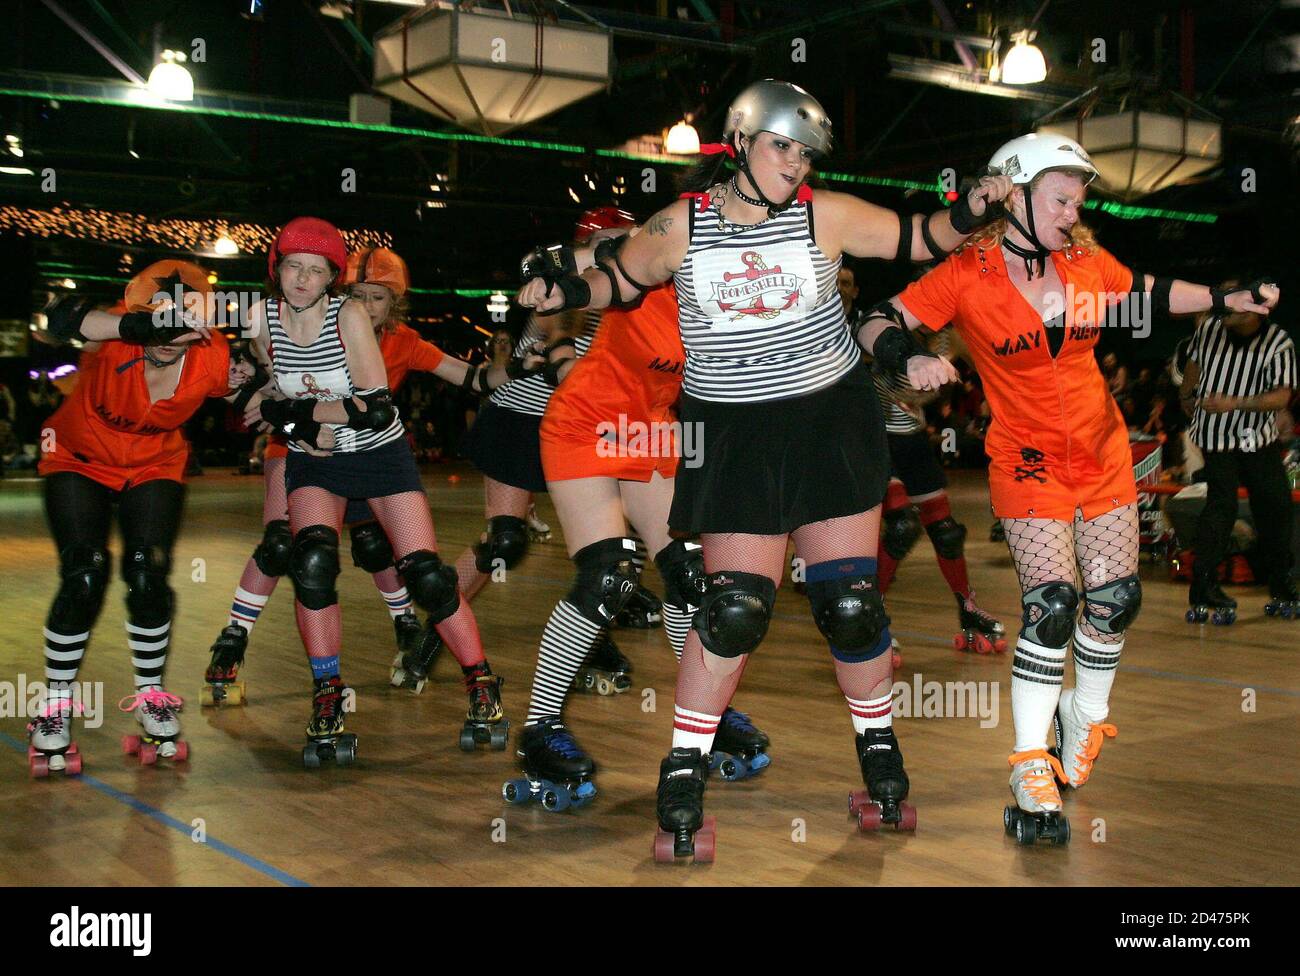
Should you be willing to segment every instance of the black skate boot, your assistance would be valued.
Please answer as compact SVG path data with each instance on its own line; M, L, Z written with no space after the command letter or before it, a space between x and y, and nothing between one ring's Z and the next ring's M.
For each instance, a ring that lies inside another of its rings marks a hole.
M849 812L857 816L860 830L878 830L882 825L891 824L898 830L915 830L917 821L916 808L904 802L910 787L896 736L892 728L880 729L869 729L863 734L856 736L856 748L866 789L850 793Z
M659 826L654 843L655 862L671 862L678 857L692 857L699 863L712 862L715 856L716 818L703 816L703 799L707 778L707 757L702 756L699 749L674 748L662 762L658 787L656 808Z
M652 629L660 626L662 622L662 602L655 594L643 586L638 584L620 612L615 617L615 626L633 629Z
M1265 614L1270 617L1277 616L1287 620L1300 618L1300 595L1293 580L1288 578L1270 584L1270 598L1264 607Z
M344 732L344 693L346 689L340 677L335 675L325 679L315 679L312 716L307 727L308 744L303 748L303 763L308 768L319 768L322 762L332 760L339 766L351 765L355 761L357 744L357 735Z
M421 626L415 614L409 611L394 620L398 640L399 652L394 660L391 675L391 684L395 687L402 687L417 695L421 693L444 645L435 628L431 625Z
M1216 579L1194 569L1193 578L1189 591L1189 608L1184 619L1190 623L1204 623L1210 618L1215 625L1231 625L1236 619L1237 602L1225 594Z
M625 693L630 687L632 664L622 653L608 632L604 632L590 653L587 660L575 677L574 686L575 690L592 691L602 696Z
M231 624L223 629L211 649L211 661L204 678L205 684L201 691L201 705L208 706L227 704L240 705L246 702L245 682L237 679L238 671L243 662L248 643L248 631L236 624Z
M504 718L500 694L503 678L493 675L489 663L485 660L479 664L463 669L469 700L469 706L465 723L459 736L459 746L464 751L474 751L476 745L485 744L498 751L505 749L508 741L509 721Z
M748 715L729 707L722 714L716 733L710 758L710 769L719 771L725 781L738 781L757 774L769 765L771 760L766 751L770 743L768 736L752 724Z
M595 772L595 764L581 749L559 716L549 716L532 726L526 726L520 735L516 754L522 759L523 779L510 780L502 786L503 797L512 804L523 804L535 799L548 811L561 812L569 807L580 808L595 798L597 791L592 778Z
M960 632L954 637L954 648L960 651L973 651L978 654L1003 653L1007 650L1004 625L976 604L973 592L964 597L960 594L954 594L958 604Z

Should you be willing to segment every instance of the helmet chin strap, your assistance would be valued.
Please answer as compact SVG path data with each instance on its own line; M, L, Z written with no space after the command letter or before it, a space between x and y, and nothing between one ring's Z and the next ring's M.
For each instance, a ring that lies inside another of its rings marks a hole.
M300 307L295 305L286 298L285 302L295 313L300 314L319 303L326 293L323 289L322 291L312 302Z
M757 199L748 197L739 189L738 182L733 175L731 186L736 194L742 201L754 206L763 206L767 208L770 217L774 217L788 208L795 195L793 191L784 204L777 204L768 199L763 193L749 166L747 152L741 143L736 154L736 161L739 171L745 175L757 195Z
M1027 185L1024 197L1028 228L1017 219L1012 211L1008 208L1005 215L1009 223L1027 240L1032 244L1033 248L1025 248L1015 243L1004 235L1002 243L1005 247L1024 261L1027 274L1030 279L1044 275L1046 261L1050 253L1041 243L1032 229L1034 222L1032 210L1032 196Z

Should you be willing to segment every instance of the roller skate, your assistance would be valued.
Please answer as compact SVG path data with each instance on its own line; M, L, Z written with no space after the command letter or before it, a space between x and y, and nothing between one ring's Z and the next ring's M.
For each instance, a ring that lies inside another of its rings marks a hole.
M444 645L434 626L420 626L414 614L408 612L395 620L395 629L405 616L417 621L415 628L406 623L402 623L398 636L399 652L393 662L391 674L391 686L407 689L417 695L421 693L436 662L437 657Z
M531 542L549 542L552 537L551 527L537 516L535 505L530 505L527 512L526 520L528 532Z
M653 853L656 862L669 863L680 857L693 857L697 863L710 863L715 859L716 821L712 816L703 816L703 798L708 774L707 759L697 748L674 748L662 762L657 793L656 809L659 826L654 840Z
M972 651L979 654L1006 653L1007 645L1004 625L982 609L976 606L973 592L965 596L956 593L959 612L959 625L962 629L953 639L954 648L959 651Z
M753 725L748 715L729 707L724 711L717 728L709 763L710 770L717 770L725 781L738 781L757 774L769 765L771 760L766 751L770 743L767 735Z
M1003 524L1000 519L994 521L990 528L989 541L993 543L1005 543L1005 529Z
M623 654L608 633L604 633L575 677L574 686L575 690L592 691L602 696L625 693L631 686L632 663Z
M1062 692L1054 719L1055 748L1048 751L1060 762L1064 775L1059 781L1061 788L1080 788L1087 782L1093 766L1099 755L1105 738L1118 736L1115 725L1102 722L1089 722L1079 717L1073 707L1074 689L1069 689Z
M1189 609L1184 617L1188 623L1204 623L1209 619L1216 625L1231 625L1236 619L1237 602L1225 594L1217 581L1198 573L1194 575L1189 591Z
M653 593L639 583L615 618L615 626L632 629L652 629L662 625L662 601Z
M319 768L323 761L333 760L338 766L347 766L355 763L357 744L357 735L344 732L344 685L338 674L327 678L315 678L312 716L306 728L308 742L302 753L304 767L313 769Z
M892 825L897 830L915 830L917 823L917 809L904 801L911 786L903 765L903 758L894 732L892 728L870 729L856 736L856 748L866 789L852 792L849 797L849 813L857 817L860 831L879 830L884 825Z
M150 686L122 699L118 706L124 711L134 711L143 734L122 736L122 751L128 755L138 755L141 765L154 765L160 757L180 762L187 761L189 753L188 743L180 739L180 726L177 713L183 706L183 699L156 686Z
M1062 803L1056 780L1065 780L1065 773L1057 759L1044 750L1038 749L1012 754L1009 759L1012 770L1010 785L1016 803L1004 808L1004 828L1007 836L1014 836L1020 845L1032 845L1037 841L1063 846L1069 843L1071 826L1062 811Z
M1270 599L1264 606L1264 611L1267 616L1272 617L1277 616L1288 620L1300 618L1300 595L1297 591L1294 581L1287 579L1281 582L1270 585Z
M582 808L598 794L592 779L596 765L580 748L558 716L549 716L534 725L525 727L520 735L517 754L521 759L524 778L507 781L502 788L502 795L507 802L519 805L535 800L549 812L560 812L570 807Z
M231 624L223 629L211 649L211 660L205 676L200 698L201 706L241 705L246 703L245 681L237 680L238 671L243 662L248 643L248 631L237 624Z
M51 771L63 771L68 775L79 775L82 770L82 757L75 742L71 741L71 719L73 714L80 710L80 705L74 705L70 700L62 699L46 705L27 727L29 737L28 758L31 778L45 778Z
M489 663L485 660L465 671L465 681L469 699L469 706L465 723L459 737L459 747L464 751L472 751L480 744L487 744L495 751L505 750L508 739L509 721L504 718L500 694L503 678L493 675Z

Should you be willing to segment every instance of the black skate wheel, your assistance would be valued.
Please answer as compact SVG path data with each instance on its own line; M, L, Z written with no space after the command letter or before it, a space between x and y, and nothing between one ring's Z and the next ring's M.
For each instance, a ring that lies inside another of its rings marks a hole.
M476 742L473 728L467 727L460 732L458 743L459 747L462 751L471 752L476 748Z
M1055 846L1064 846L1068 845L1071 835L1070 823L1066 817L1062 816L1059 818L1057 830L1055 834L1054 841Z
M1033 845L1037 838L1037 823L1032 817L1021 815L1015 820L1015 835L1017 842L1023 846Z
M355 736L343 736L335 747L335 763L340 766L351 766L355 761L356 755L357 741Z
M500 726L496 726L491 729L490 736L490 746L493 750L500 751L506 749L508 742L508 728L504 728Z
M1011 836L1015 833L1013 808L1009 806L1004 808L1004 828L1006 835Z
M303 747L302 756L305 768L314 769L319 768L321 764L319 755L315 745L308 745Z

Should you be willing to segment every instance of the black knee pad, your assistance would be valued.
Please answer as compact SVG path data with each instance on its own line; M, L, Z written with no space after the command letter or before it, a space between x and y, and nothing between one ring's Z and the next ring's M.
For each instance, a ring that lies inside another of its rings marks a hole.
M373 575L394 566L394 554L387 536L382 527L376 521L367 521L350 526L351 552L353 565Z
M527 551L529 540L526 520L513 516L496 516L489 519L486 542L480 542L474 546L476 568L480 573L489 574L495 569L494 561L501 559L505 569L511 569L521 560Z
M289 571L293 540L288 520L274 520L266 524L262 541L254 551L253 557L258 568L265 576L279 578Z
M1078 592L1070 582L1054 581L1036 587L1022 595L1022 635L1032 642L1044 647L1065 648L1072 634L1078 606Z
M340 572L338 532L328 525L313 525L302 528L294 537L289 570L297 601L309 610L322 610L339 602L335 583Z
M89 631L101 611L109 580L110 555L104 548L74 544L59 552L61 584L49 614L51 629L59 633L71 633Z
M417 550L397 560L397 567L413 600L429 615L429 622L435 624L453 615L459 609L460 597L458 586L458 575L455 567L445 564L436 553L426 550Z
M749 573L724 571L707 575L699 608L693 620L693 626L704 647L718 657L735 657L750 653L761 643L770 622L775 600L776 586L768 577Z
M961 558L964 551L964 542L967 532L966 527L949 516L926 525L926 530L939 557L952 560Z
M875 649L890 622L874 574L854 574L823 581L806 582L805 589L817 627L830 644L837 657L857 660Z
M1135 620L1141 608L1142 591L1140 579L1134 575L1104 584L1094 589L1085 589L1084 619L1102 633L1115 634L1123 633Z
M682 608L699 606L704 590L705 573L701 545L697 543L679 539L672 542L657 554L654 560L664 581L666 602Z
M124 551L122 559L122 577L127 585L126 604L130 621L138 626L157 627L171 619L173 605L173 593L167 581L170 568L170 557L158 546L131 547Z
M635 541L629 538L618 537L605 539L585 547L572 556L577 569L575 583L565 598L592 622L610 623L623 608L638 584L639 576L633 558L636 553Z
M880 543L884 551L897 562L902 560L910 551L920 536L922 529L919 517L910 505L899 509L885 512L882 518L883 525L881 530Z

